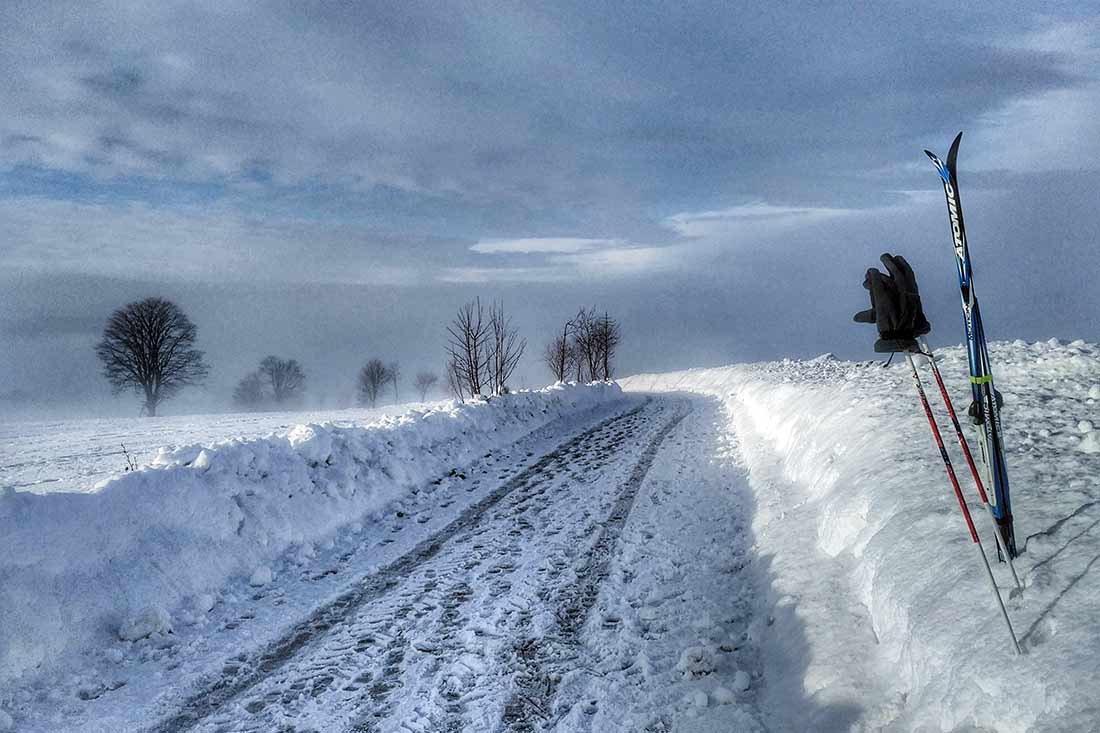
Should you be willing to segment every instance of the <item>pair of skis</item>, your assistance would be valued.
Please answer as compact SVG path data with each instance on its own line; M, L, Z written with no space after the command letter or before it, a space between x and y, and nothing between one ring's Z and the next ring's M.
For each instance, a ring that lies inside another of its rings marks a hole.
M959 193L956 162L962 134L960 131L951 145L946 164L928 150L924 151L935 166L942 180L946 198L961 296L973 403L969 411L972 422L981 429L980 445L983 461L988 470L993 498L992 511L1000 539L999 552L1011 559L1017 556L1000 412L1000 396L994 386L979 305L973 287L972 272Z
M1014 535L1000 415L1000 396L994 387L979 306L973 289L972 274L958 189L956 161L962 135L961 131L951 145L946 164L929 151L925 150L941 177L946 197L961 295L973 403L968 411L973 423L981 429L979 444L994 500L990 502L931 350L919 339L920 353L927 358L981 500L991 515L999 557L1007 562L1017 589L1021 587L1012 560L1017 555ZM977 546L985 570L1017 654L1022 653L1003 601L931 409L912 354L906 354L922 405L973 543Z

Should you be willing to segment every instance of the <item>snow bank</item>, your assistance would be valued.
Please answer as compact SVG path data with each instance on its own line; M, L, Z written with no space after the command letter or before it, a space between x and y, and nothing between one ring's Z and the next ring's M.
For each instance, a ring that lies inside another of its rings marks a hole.
M625 389L695 391L723 400L758 502L753 524L758 554L772 578L770 637L762 652L770 664L767 695L780 729L810 729L815 722L846 720L865 729L1030 731L1091 729L1100 717L1100 669L1095 663L1100 646L1100 459L1096 426L1100 421L1100 346L1052 342L991 344L995 375L1006 400L1004 416L1018 543L1025 549L1016 565L1026 588L1009 599L1012 583L1005 566L993 566L1026 655L1014 657L974 547L969 542L904 362L885 369L877 363L840 362L828 355L814 359L640 376L621 380ZM959 346L940 353L941 366L956 405L963 413L970 400L963 350ZM986 547L993 547L992 533L950 429L944 434ZM810 702L800 709L787 701L801 698ZM950 425L940 408L941 430Z
M171 629L170 608L196 613L213 605L211 592L232 581L259 587L271 581L271 562L290 548L315 542L372 513L378 514L410 490L461 466L495 446L508 444L552 420L623 398L616 384L558 385L539 391L521 392L492 400L411 412L363 427L311 424L266 437L160 450L151 467L110 480L91 493L34 494L0 491L0 681L58 662L60 656L119 638L134 639Z
M257 438L284 431L298 424L323 423L351 426L372 423L383 417L401 415L413 409L436 409L446 404L445 400L428 403L408 403L378 407L314 411L253 412L159 416L152 420L141 417L89 418L24 421L6 418L0 422L0 447L10 460L0 460L0 492L6 488L37 493L52 493L60 491L94 491L100 483L126 472L127 460L132 461L143 467L149 464L161 446L207 443L230 439Z

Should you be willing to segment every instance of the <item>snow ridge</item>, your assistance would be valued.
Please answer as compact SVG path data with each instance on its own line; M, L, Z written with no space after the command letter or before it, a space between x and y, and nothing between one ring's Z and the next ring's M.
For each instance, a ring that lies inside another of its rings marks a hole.
M1052 341L1038 343L1008 342L990 344L998 385L1005 395L1005 435L1019 542L1027 548L1017 562L1024 592L1010 594L1011 580L1005 567L993 567L1026 654L1015 657L950 490L904 363L885 369L877 362L789 361L633 377L620 381L627 390L691 391L715 396L725 404L731 432L736 433L758 506L752 522L759 556L770 562L772 635L762 646L768 688L764 699L777 729L882 729L1035 731L1092 729L1098 715L1100 633L1093 622L1100 610L1095 573L1100 555L1100 458L1094 450L1100 390L1100 345ZM956 346L937 353L956 408L963 414L970 401L964 350ZM941 406L936 412L980 533L992 549L989 521L976 496ZM783 702L802 695L837 717L812 720ZM797 627L809 648L786 648L785 641Z
M542 390L517 393L493 399L415 411L362 427L310 424L262 438L162 449L150 467L112 479L91 493L32 494L0 491L0 681L58 664L60 657L115 638L171 628L166 608L198 613L209 606L210 593L235 578L255 586L270 582L272 561L297 546L305 553L340 529L377 516L426 483L460 467L494 447L508 444L553 420L624 399L615 384L557 385Z

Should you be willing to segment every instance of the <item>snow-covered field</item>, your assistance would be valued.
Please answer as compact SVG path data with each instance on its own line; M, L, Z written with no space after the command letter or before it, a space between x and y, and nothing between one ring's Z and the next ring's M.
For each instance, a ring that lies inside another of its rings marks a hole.
M36 494L9 490L0 494L0 681L59 667L90 651L97 653L112 636L132 640L169 628L173 617L186 622L202 617L231 577L260 588L271 580L271 565L291 551L305 560L340 534L356 536L367 523L446 483L452 471L555 420L579 416L623 402L620 390L612 384L583 387L559 386L536 392L522 392L492 401L418 410L358 428L327 424L303 425L273 436L186 446L159 452L150 467L114 478L93 492Z
M446 404L363 426L301 425L272 436L201 444L175 433L173 450L145 449L148 467L84 492L0 492L0 730L43 731L193 730L930 731L1092 731L1100 717L1100 584L1100 347L1095 344L991 344L1004 413L1023 590L1014 592L1006 566L993 564L1025 654L1014 656L904 366L819 358L630 377L615 385L561 386L465 406ZM957 407L964 411L969 393L961 348L939 354ZM945 435L988 548L993 548L986 520L949 431Z
M0 421L0 491L7 489L45 493L61 491L89 491L101 482L125 472L127 465L126 454L141 467L149 464L161 447L213 442L233 438L254 438L285 430L299 424L330 423L349 426L369 424L387 416L399 415L410 410L438 407L442 402L400 404L371 409L352 409L315 412L262 412L172 416L150 419L137 417L101 419Z
M736 434L756 501L752 521L757 561L769 567L772 625L763 643L765 707L780 730L880 729L934 731L1086 731L1100 725L1100 486L1100 349L1091 343L993 343L994 376L1005 397L1004 419L1023 591L1014 593L1006 567L993 566L1025 654L1016 658L952 494L905 364L850 363L824 358L634 377L622 382L627 390L691 391L718 397L726 407L729 431ZM969 405L964 352L958 347L941 351L941 366L957 408ZM941 407L937 414L987 549L994 545L990 531ZM804 694L820 703L811 714L785 702Z

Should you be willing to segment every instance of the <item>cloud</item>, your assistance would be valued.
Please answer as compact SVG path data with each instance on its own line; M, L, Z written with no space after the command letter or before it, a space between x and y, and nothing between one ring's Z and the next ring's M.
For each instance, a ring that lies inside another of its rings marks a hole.
M1026 32L1009 36L999 41L1003 46L1014 51L1043 54L1058 59L1058 65L1072 82L1015 96L981 112L972 129L964 138L964 155L969 152L965 162L971 169L1022 173L1063 170L1100 170L1100 71L1100 20L1092 18L1069 21L1050 21Z
M525 254L538 253L574 253L599 248L613 247L622 244L621 240L601 239L566 238L539 238L534 238L482 240L469 249L482 254L494 254L517 253Z
M572 279L573 274L569 269L551 266L535 266L531 267L460 267L446 268L439 273L436 279L441 282L456 284L521 283L550 283L567 281Z
M520 266L512 264L490 267L477 266L446 269L439 277L446 282L557 282L574 279L611 278L652 274L669 267L672 261L670 248L644 245L620 239L565 237L533 237L509 239L483 240L469 249L481 255L520 257L528 264Z
M254 281L283 282L332 282L365 284L410 285L418 282L423 264L392 257L393 243L384 238L375 243L368 232L343 229L289 217L251 217L229 207L211 206L160 207L138 202L114 203L61 201L37 197L0 199L0 273L86 273L107 276L212 282Z
M460 200L546 213L559 228L572 217L577 230L617 231L593 225L611 213L628 217L676 201L707 200L737 176L734 195L778 196L758 189L769 179L800 186L857 147L864 167L896 163L910 154L914 135L969 121L1018 99L1065 87L1074 79L1055 41L1009 42L1023 35L1018 18L933 3L914 11L877 7L839 12L781 1L756 14L723 3L701 3L652 14L625 7L566 2L550 13L539 7L473 1L460 12L425 2L300 5L88 4L76 8L48 3L8 3L0 15L0 167L31 165L109 180L130 176L242 186L288 186L320 182L358 190L383 185ZM855 23L862 29L862 44L836 44ZM1005 41L983 45L972 40L990 34Z
M776 205L763 202L753 202L720 210L678 213L666 218L663 223L682 237L693 238L740 235L747 236L760 236L840 217L850 216L856 210L845 208Z
M579 275L591 277L620 277L628 275L650 275L674 267L677 246L660 247L632 245L553 257L552 261L559 264L575 267Z

